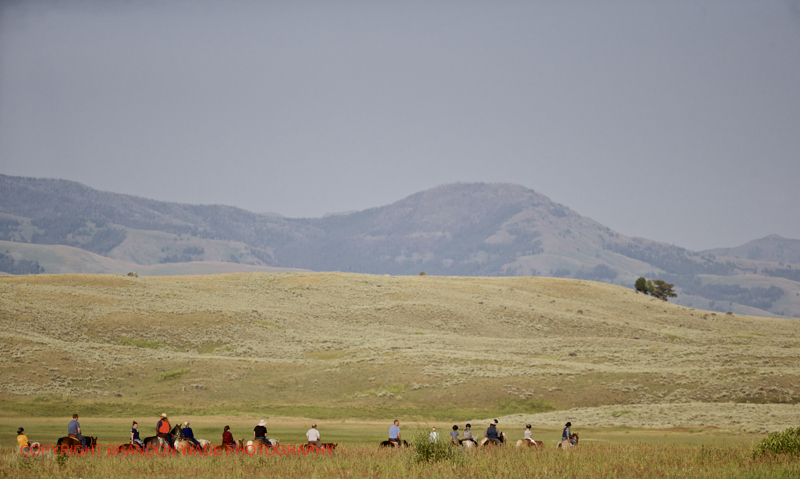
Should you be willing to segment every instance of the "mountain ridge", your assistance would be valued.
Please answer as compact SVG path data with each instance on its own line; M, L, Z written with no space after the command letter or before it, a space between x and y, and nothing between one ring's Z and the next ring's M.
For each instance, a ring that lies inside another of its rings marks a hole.
M0 240L24 243L59 244L81 248L115 260L142 265L177 263L227 262L264 267L397 275L428 274L452 276L544 276L567 277L631 286L637 276L656 277L675 283L682 294L677 300L688 306L720 310L761 311L763 315L800 316L800 300L793 299L800 290L800 274L790 265L744 258L734 249L719 249L697 252L643 238L627 237L524 186L506 183L453 183L422 191L386 205L342 215L327 215L320 218L290 218L265 215L226 205L193 205L165 202L95 190L79 183L60 180L0 176ZM16 254L20 260L37 260ZM775 258L777 247L769 253Z

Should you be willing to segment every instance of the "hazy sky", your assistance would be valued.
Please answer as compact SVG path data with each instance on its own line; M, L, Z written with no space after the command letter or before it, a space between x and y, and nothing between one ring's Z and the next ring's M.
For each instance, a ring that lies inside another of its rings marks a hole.
M219 203L295 217L381 206L430 187L458 181L511 182L527 186L626 235L642 236L694 249L736 245L773 233L800 239L800 2L793 0L755 1L358 1L65 1L0 2L0 174L71 179L99 189L185 203Z

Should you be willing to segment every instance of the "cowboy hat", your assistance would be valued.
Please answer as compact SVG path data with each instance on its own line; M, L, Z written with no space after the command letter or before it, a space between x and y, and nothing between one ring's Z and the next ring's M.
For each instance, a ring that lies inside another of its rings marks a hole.
M167 418L167 414L166 413L162 413L160 416L160 417L165 418Z
M260 426L266 426L266 421L265 419L261 419L258 423L257 425Z

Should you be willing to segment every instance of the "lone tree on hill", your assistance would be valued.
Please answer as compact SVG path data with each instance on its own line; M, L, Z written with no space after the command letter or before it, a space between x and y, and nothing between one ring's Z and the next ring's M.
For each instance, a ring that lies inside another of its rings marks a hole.
M649 294L652 290L653 284L652 286L652 281L648 281L643 277L639 277L635 282L634 286L637 291L642 293Z
M677 295L674 291L674 284L666 283L665 281L656 279L658 280L653 280L654 288L653 292L651 292L651 295L662 300L667 301L671 297L677 297Z
M666 301L671 297L677 297L677 295L674 291L674 284L667 283L662 280L647 280L643 277L639 277L634 284L636 291L648 294L659 299Z

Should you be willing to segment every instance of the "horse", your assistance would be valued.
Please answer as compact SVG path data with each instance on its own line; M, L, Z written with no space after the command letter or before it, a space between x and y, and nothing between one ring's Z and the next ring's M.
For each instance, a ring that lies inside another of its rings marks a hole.
M494 441L487 440L489 439L485 437L481 440L480 446L484 447L491 446L495 446L498 444ZM505 433L504 432L500 432L499 431L498 436L501 442L501 445L505 445L507 441L507 437Z
M248 440L246 444L246 451L249 453L257 448L265 448L270 447L274 448L280 445L277 439L268 438L267 442L260 439L252 440Z
M521 439L516 442L516 447L534 447L541 450L544 446L544 441L533 440Z
M312 444L307 444L299 446L299 449L304 452L316 452L320 450L324 451L329 450L329 453L333 451L336 448L337 444L333 443L323 443L319 446Z
M143 442L145 446L163 446L168 447L168 443L163 437L157 436L152 436L144 438ZM179 441L183 441L184 439L180 425L181 424L176 424L170 431L170 435L173 441L173 444L177 447Z
M117 454L126 454L130 452L139 453L143 453L145 450L145 448L139 445L134 443L135 444L122 444L117 447Z
M21 447L17 448L17 451L24 454L25 455L36 455L40 454L41 450L41 446L39 442L33 442L28 444L30 445L26 448ZM27 449L27 452L25 453L22 452L23 449Z
M407 441L403 440L402 441L402 446L398 445L399 444L393 441L385 440L380 443L379 447L410 447L410 446Z
M80 451L79 447L82 448L81 441L75 438L69 436L58 438L55 448L57 453L62 451L62 447L64 446L68 447L71 452ZM86 440L86 447L89 448L95 447L97 444L97 437L87 436L83 436Z
M577 446L579 437L578 438L578 433L573 433L570 435L570 439L560 441L557 445L557 448L562 449L568 449ZM573 438L575 442L574 446L571 442Z
M474 440L468 439L464 440L462 440L461 444L464 449L467 450L476 450L477 446L477 444Z

